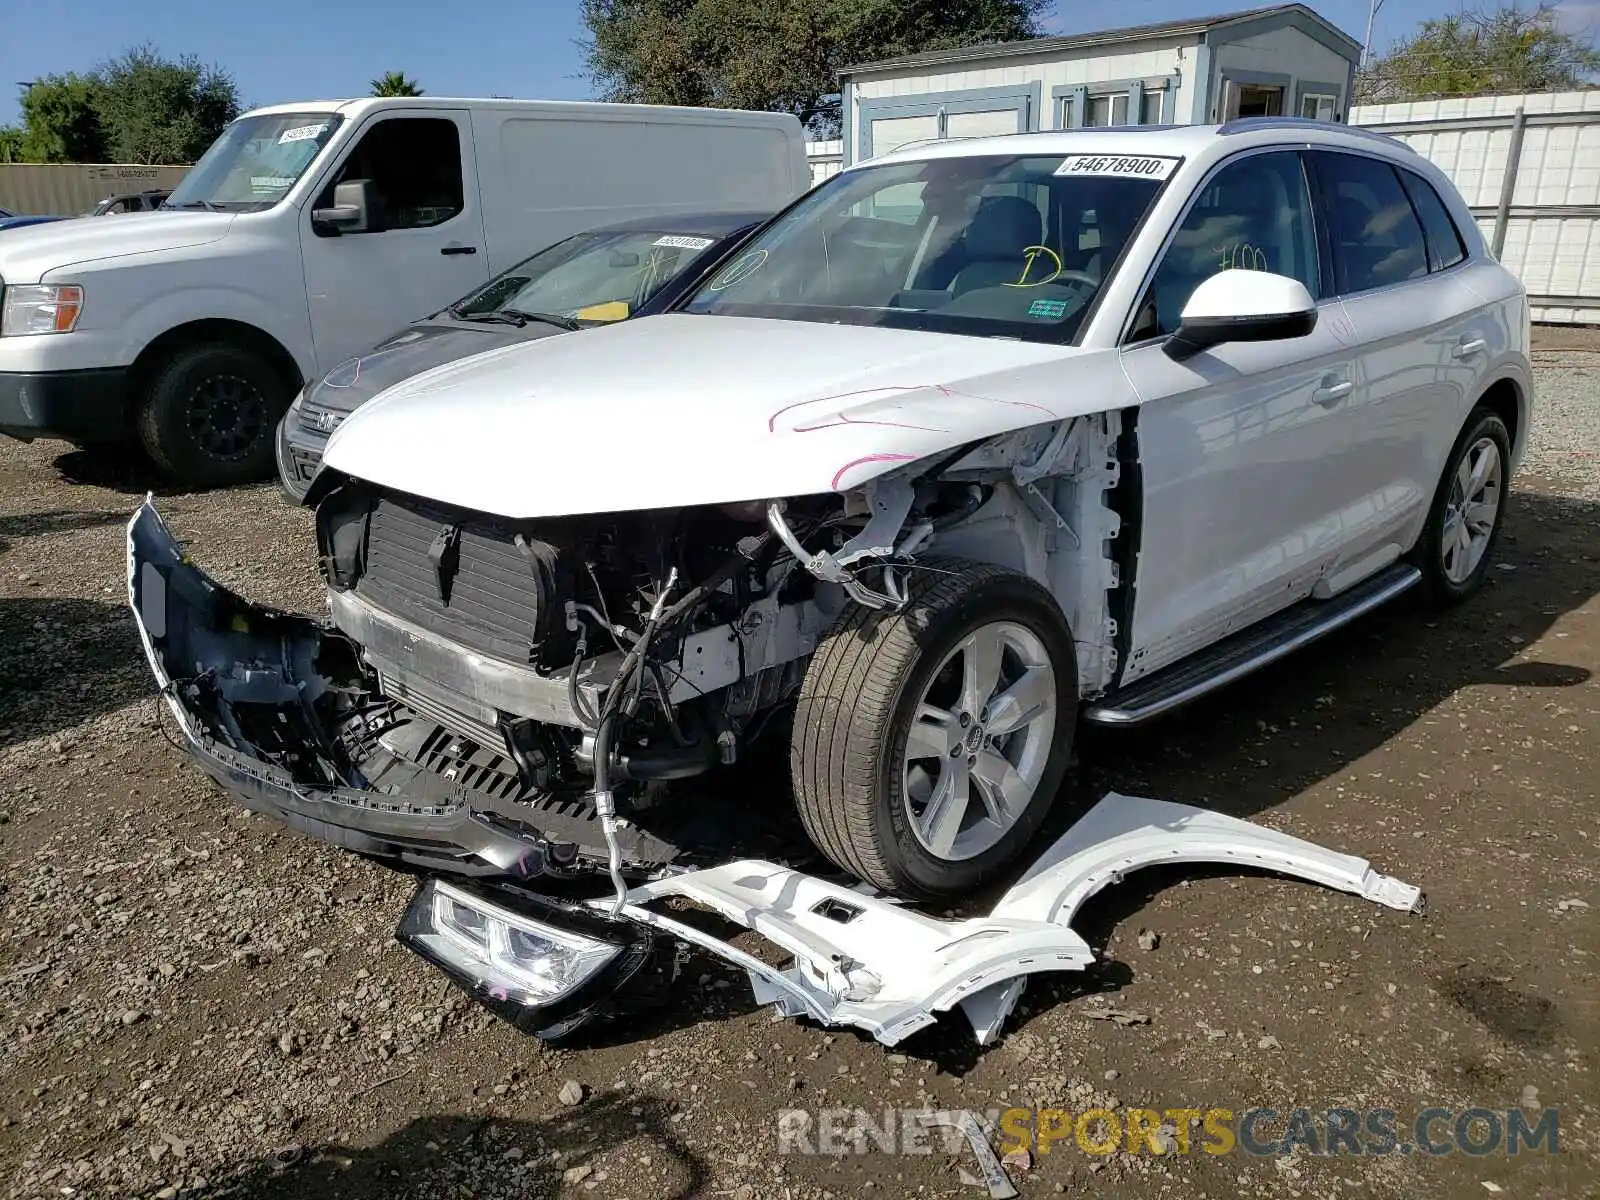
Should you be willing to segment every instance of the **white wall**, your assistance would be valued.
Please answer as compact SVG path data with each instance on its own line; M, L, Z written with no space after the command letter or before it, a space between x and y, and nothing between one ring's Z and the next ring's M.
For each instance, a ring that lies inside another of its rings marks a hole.
M1057 128L1057 106L1051 99L1052 89L1105 82L1181 75L1176 107L1179 121L1185 121L1193 103L1194 37L1140 41L1120 47L1090 47L1043 56L1009 58L985 65L981 61L940 70L857 79L853 91L858 100L916 96L932 93L1042 84L1043 111L1039 116L1039 128Z
M1512 137L1511 116L1520 105L1527 116L1502 259L1534 297L1573 298L1579 303L1534 304L1533 320L1560 323L1600 324L1600 90L1361 106L1351 111L1351 121L1401 138L1448 174L1476 215L1487 240L1492 234Z

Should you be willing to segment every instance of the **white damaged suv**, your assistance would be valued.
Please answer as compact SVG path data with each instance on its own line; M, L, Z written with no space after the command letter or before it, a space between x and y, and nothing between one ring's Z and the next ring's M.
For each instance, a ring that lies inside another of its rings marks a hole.
M1001 871L1029 845L1063 779L1077 722L1134 723L1212 690L1415 586L1444 603L1472 594L1488 569L1531 416L1527 305L1521 285L1491 257L1468 209L1443 174L1399 142L1334 125L1269 118L1209 127L1064 131L915 145L842 172L781 213L666 314L457 360L390 388L339 428L312 489L330 612L326 623L249 606L192 567L147 505L130 524L130 593L156 676L200 766L248 805L338 845L465 876L644 875L683 863L705 776L739 760L760 737L787 736L791 779L744 798L747 814L777 826L794 805L808 837L838 868L883 891L914 898L960 895Z

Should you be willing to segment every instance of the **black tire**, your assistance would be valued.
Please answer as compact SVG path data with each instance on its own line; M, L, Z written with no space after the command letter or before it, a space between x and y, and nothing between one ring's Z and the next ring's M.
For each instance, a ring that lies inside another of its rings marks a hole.
M274 428L290 402L290 388L271 364L249 349L223 343L202 343L179 348L150 374L137 420L139 439L150 456L163 471L184 483L199 486L219 486L258 480L275 472Z
M1070 759L1078 705L1076 656L1066 620L1048 591L1031 579L1000 567L955 560L935 561L912 573L911 602L902 613L854 607L823 638L810 662L797 704L791 747L791 773L800 817L810 839L834 864L881 890L917 900L962 895L981 885L1017 857L1035 835L1057 793ZM905 753L914 715L947 659L970 634L1001 621L1023 626L1044 648L1054 677L1055 713L1048 743L1040 745L1046 762L1031 795L1008 830L986 851L958 860L936 857L917 839L907 798Z
M1478 406L1471 412L1449 456L1432 501L1423 533L1411 557L1422 574L1421 596L1426 604L1442 608L1459 604L1478 590L1489 570L1504 521L1509 495L1510 460L1510 435L1501 417L1486 406ZM1446 568L1445 543L1448 530L1453 527L1450 514L1455 503L1456 479L1464 458L1486 438L1492 443L1499 457L1500 471L1497 505L1487 542L1474 568L1463 579L1453 579Z

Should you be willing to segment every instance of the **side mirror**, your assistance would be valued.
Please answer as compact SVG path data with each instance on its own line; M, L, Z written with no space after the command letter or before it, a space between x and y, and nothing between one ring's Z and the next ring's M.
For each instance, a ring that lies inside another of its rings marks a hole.
M1184 361L1214 346L1232 342L1283 340L1307 336L1315 329L1317 318L1315 302L1303 284L1293 278L1261 271L1226 269L1210 277L1195 289L1182 311L1179 328L1164 342L1163 351L1174 361Z
M330 207L314 209L311 215L313 223L324 227L334 235L372 231L371 216L374 207L371 192L372 184L370 180L352 180L337 184L334 189L334 204Z

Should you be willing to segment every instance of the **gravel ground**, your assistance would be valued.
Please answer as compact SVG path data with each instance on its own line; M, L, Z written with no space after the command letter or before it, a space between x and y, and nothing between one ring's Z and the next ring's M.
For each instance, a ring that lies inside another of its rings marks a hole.
M1540 351L1538 422L1489 589L1462 610L1436 620L1400 604L1144 734L1084 734L1070 801L1086 802L1106 787L1208 805L1358 853L1429 892L1431 914L1418 919L1280 878L1202 870L1142 873L1087 905L1080 925L1105 959L1092 973L1033 985L1001 1044L980 1056L954 1020L891 1052L854 1033L830 1033L755 1010L741 975L697 958L668 1007L564 1049L541 1046L480 1012L390 938L412 880L247 817L162 738L150 682L124 608L122 523L150 482L136 469L44 444L0 443L0 1188L6 1196L731 1197L982 1196L965 1149L935 1144L933 1154L778 1155L777 1114L788 1108L966 1107L1352 1107L1559 1108L1560 1154L1353 1157L1084 1154L1069 1144L1011 1168L1023 1195L1387 1197L1600 1196L1600 988L1594 748L1600 735L1600 353ZM162 496L162 510L205 568L254 599L320 609L308 517L263 488Z

